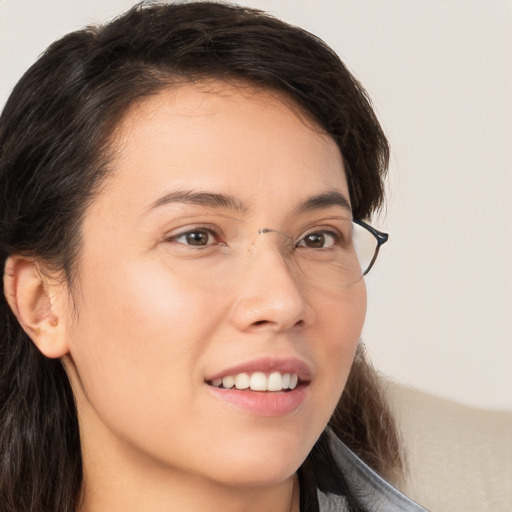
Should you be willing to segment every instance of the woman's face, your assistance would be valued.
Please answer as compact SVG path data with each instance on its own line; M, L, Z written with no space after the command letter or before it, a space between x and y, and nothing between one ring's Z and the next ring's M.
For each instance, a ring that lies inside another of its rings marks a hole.
M299 117L295 110L275 94L213 83L169 89L132 107L115 133L111 176L86 213L74 309L70 304L69 353L64 360L77 398L86 466L89 454L100 452L103 459L127 464L135 460L152 467L229 484L263 485L284 480L297 470L329 420L344 387L362 327L367 303L363 280L344 288L315 285L315 279L305 279L287 265L282 249L283 234L304 234L316 226L331 227L340 218L350 218L350 212L338 195L349 196L341 155L333 140ZM221 378L228 387L235 376L239 387L267 385L278 391L218 388ZM278 390L289 381L299 377L295 390ZM308 201L328 193L328 201Z

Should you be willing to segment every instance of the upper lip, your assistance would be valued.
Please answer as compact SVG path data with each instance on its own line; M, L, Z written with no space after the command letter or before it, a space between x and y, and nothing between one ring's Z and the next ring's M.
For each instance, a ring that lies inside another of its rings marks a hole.
M301 382L310 381L312 377L312 369L310 365L303 361L294 357L289 358L259 357L227 368L208 376L205 381L212 381L217 379L221 379L227 376L233 376L242 373L252 373L257 372L270 373L277 371L283 374L296 374Z

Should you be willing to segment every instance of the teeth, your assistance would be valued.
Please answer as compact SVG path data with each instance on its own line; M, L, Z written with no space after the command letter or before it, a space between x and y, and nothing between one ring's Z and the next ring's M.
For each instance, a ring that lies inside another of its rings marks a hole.
M279 391L283 389L283 380L282 375L278 372L274 372L269 375L269 376L267 380L267 387L268 391Z
M235 377L231 376L227 376L222 379L222 384L224 388L229 389L233 387L235 383Z
M235 376L235 385L236 389L245 389L249 388L250 384L250 378L248 374L246 373L242 373Z
M215 387L229 389L234 388L241 390L250 388L253 391L280 391L289 389L294 390L298 384L298 376L295 374L283 374L276 371L267 376L264 372L256 372L252 374L242 373L235 375L229 376L211 381L211 385Z
M251 390L256 391L266 391L267 389L267 378L264 373L260 372L256 372L251 375L250 380L250 386Z

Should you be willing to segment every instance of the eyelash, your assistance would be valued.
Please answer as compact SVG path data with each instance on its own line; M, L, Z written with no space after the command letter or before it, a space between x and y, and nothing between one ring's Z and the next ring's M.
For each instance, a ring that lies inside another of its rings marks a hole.
M198 249L204 248L215 244L224 245L219 242L218 241L221 236L219 230L209 227L199 226L194 228L166 237L165 242L172 242L184 245L190 247ZM214 243L208 243L205 245L196 245L188 243L183 242L179 242L178 239L194 234L206 234L218 240Z
M331 249L340 243L341 237L340 233L332 230L326 229L315 229L315 230L307 232L295 245L296 248L305 247L303 248L308 248L307 246L299 245L308 237L314 235L318 235L320 234L332 238L333 242L332 246L327 247L315 248L319 250L324 250Z

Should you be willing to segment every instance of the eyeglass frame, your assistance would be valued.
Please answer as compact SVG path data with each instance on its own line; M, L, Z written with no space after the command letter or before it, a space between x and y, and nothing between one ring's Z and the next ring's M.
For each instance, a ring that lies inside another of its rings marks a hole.
M361 275L363 276L367 275L373 266L376 260L382 245L387 242L389 238L389 234L380 231L374 228L370 225L360 219L353 219L352 222L357 224L365 229L374 236L377 242L377 246L375 250L374 254L368 266Z

